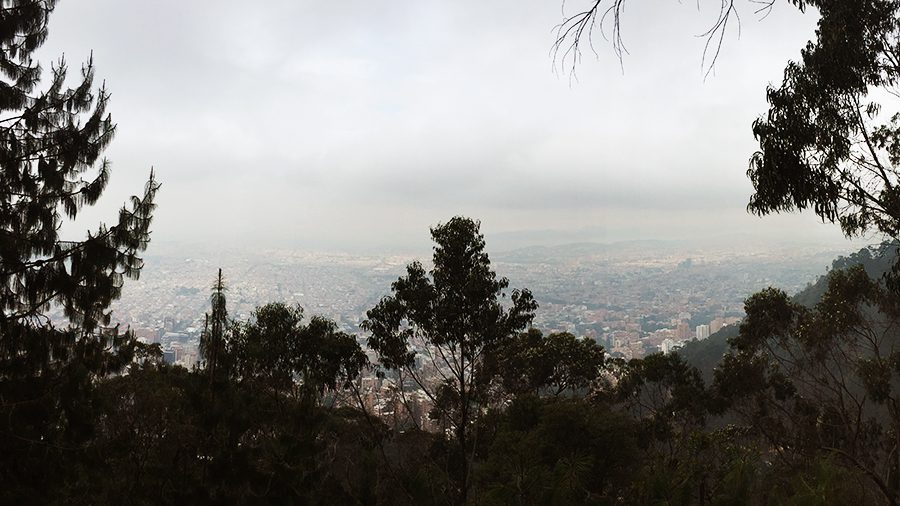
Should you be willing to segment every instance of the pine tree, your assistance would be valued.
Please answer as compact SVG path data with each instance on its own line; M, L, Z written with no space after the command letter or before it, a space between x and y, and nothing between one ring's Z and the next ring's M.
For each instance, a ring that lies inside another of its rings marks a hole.
M207 313L205 317L205 325L200 342L200 353L205 365L211 383L226 370L221 366L226 354L226 333L228 326L225 292L226 288L221 268L220 268L210 297L211 307L211 313Z
M82 240L71 240L60 235L63 221L76 218L84 206L92 206L102 194L110 176L110 163L100 156L115 134L115 126L106 110L110 96L103 84L95 89L92 57L83 65L75 86L67 87L68 66L63 58L51 66L49 80L42 86L43 69L32 56L46 39L48 22L56 0L1 0L0 5L0 416L4 421L0 441L5 456L0 457L0 481L40 480L40 475L29 476L28 460L52 448L69 448L91 433L88 393L95 379L120 370L131 361L136 343L131 334L110 326L110 303L120 295L124 277L137 278L144 263L139 255L148 245L154 196L159 187L152 172L142 194L123 207L114 226L100 225ZM66 321L51 321L50 310L60 308ZM45 492L39 481L35 482L35 490ZM44 465L53 456L44 454Z
M63 59L51 67L52 76L47 90L37 91L42 69L31 57L47 36L47 21L56 1L4 1L0 16L0 186L0 330L6 338L14 328L51 328L47 312L54 305L60 305L72 326L79 328L78 339L85 339L110 321L108 306L120 295L123 277L137 278L143 263L138 254L148 246L154 194L159 187L151 173L142 198L132 196L131 205L121 208L116 226L103 225L79 242L59 237L63 216L73 220L84 206L97 202L109 178L110 164L105 158L96 163L116 130L106 109L110 96L103 85L93 93L94 71L92 59L82 67L80 83L73 88L66 88L67 67ZM13 339L3 339L6 355Z

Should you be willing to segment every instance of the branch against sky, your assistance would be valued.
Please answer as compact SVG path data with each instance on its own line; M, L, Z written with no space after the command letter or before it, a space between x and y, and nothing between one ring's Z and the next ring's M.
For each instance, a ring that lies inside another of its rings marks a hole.
M554 28L556 37L551 50L556 67L574 77L585 47L597 56L594 41L596 32L610 44L620 64L624 65L624 58L628 53L622 31L622 20L628 0L591 0L586 6L574 14L567 13L570 2L563 2L563 21ZM697 36L706 39L702 55L701 68L706 78L711 74L720 55L726 35L732 28L736 30L739 38L741 27L741 10L736 4L736 0L719 0L717 17L706 31ZM776 0L747 0L754 15L764 19L773 9ZM805 10L805 2L801 0L791 0L800 10ZM698 11L703 0L698 0L697 5Z

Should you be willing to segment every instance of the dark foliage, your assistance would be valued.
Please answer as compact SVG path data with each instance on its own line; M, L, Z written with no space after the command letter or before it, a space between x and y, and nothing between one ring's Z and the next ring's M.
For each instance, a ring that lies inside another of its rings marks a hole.
M295 397L317 402L326 391L332 391L345 386L354 380L368 363L367 358L353 337L338 330L334 322L316 315L307 323L303 324L303 310L298 306L290 306L280 303L274 303L256 308L252 321L235 324L229 352L233 358L236 378L243 383L249 384L278 396L287 393Z
M431 232L434 243L433 268L427 273L422 265L416 261L407 267L407 275L392 283L393 295L385 297L368 314L362 327L370 332L369 345L378 355L382 367L396 372L411 379L426 392L434 405L434 416L454 432L459 468L455 475L459 485L458 497L464 502L468 491L470 454L473 443L470 439L471 428L488 402L492 376L482 372L485 366L503 343L520 332L531 322L537 305L528 290L513 290L509 308L500 303L509 284L505 278L498 278L490 265L479 223L468 218L456 217L445 224L434 227ZM416 353L411 346L413 341L423 344L427 351L422 358L443 380L431 385L416 365Z
M638 469L640 461L635 426L627 416L583 399L544 399L525 395L513 402L497 420L492 440L484 451L484 461L477 466L474 504L616 504L624 484L628 484L630 475Z
M578 338L569 333L552 333L546 336L538 329L533 328L509 339L500 345L497 352L490 358L496 362L486 369L486 374L497 374L502 391L513 396L546 394L554 396L565 394L586 396L591 389L599 386L605 362L605 351L591 339Z
M727 402L728 409L737 414L773 449L773 458L786 468L800 468L813 458L825 458L849 471L864 475L881 500L895 505L900 498L900 491L895 480L897 465L896 455L900 446L897 428L900 413L896 394L900 361L900 333L897 325L900 309L895 294L868 276L860 264L845 270L832 271L828 279L828 287L820 302L811 309L796 303L780 290L767 289L750 297L746 303L747 316L716 374L715 388L718 395Z
M62 222L76 218L84 206L92 206L102 195L110 174L109 162L101 156L116 130L106 110L110 96L104 86L95 87L93 60L83 65L72 87L67 86L68 66L62 58L51 66L48 80L41 82L46 72L32 57L47 37L47 23L56 3L52 0L10 0L0 7L0 420L0 448L0 482L17 484L16 488L3 487L2 502L14 502L25 497L44 498L62 478L72 478L67 463L72 452L78 452L94 434L94 399L90 390L99 378L122 370L141 349L129 333L109 327L109 304L120 295L124 277L137 278L143 264L139 255L148 244L154 195L159 187L152 172L143 193L121 209L114 226L100 225L80 241L60 237ZM47 315L52 306L61 308L68 322L52 322Z

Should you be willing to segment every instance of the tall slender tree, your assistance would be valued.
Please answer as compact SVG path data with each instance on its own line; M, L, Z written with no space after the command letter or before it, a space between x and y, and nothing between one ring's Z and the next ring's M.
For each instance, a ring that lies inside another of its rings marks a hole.
M205 315L205 326L200 341L200 353L204 363L211 383L219 375L225 372L222 367L227 351L226 334L228 326L225 290L226 288L221 268L220 268L210 296L211 312Z
M532 322L537 305L529 290L513 290L508 306L501 301L509 284L507 278L498 278L490 264L479 222L463 217L455 217L447 223L432 228L431 234L435 243L432 269L428 274L420 262L414 262L407 267L407 275L392 283L393 294L384 298L368 314L363 327L370 332L369 346L377 353L382 366L412 381L422 389L434 404L433 415L448 425L455 437L458 465L459 501L465 503L470 483L469 471L474 443L470 433L485 405L492 378L482 372L488 356L496 352L501 344L514 336ZM417 363L427 365L440 380L432 382Z

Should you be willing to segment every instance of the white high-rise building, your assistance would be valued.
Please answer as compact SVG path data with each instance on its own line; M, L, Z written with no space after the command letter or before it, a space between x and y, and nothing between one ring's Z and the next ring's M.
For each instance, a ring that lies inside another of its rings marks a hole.
M660 345L660 349L663 354L669 354L674 348L675 342L671 339L667 338L662 341Z
M702 340L707 339L710 335L710 325L698 325L696 328L696 340Z

